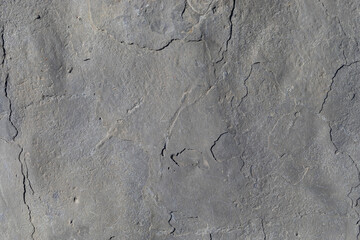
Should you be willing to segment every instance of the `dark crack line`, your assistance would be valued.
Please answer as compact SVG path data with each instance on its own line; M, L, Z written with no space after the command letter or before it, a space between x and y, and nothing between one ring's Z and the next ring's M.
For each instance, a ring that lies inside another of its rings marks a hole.
M176 229L171 223L172 218L173 220L173 213L176 211L170 211L169 215L170 213L170 217L168 221L169 226L173 228L171 232L169 233L171 234L175 234L173 233L177 230Z
M233 24L232 20L234 13L236 0L233 0L233 4L229 17L230 26L229 33L229 37L226 42L226 46L225 44L226 47L225 52L227 52L228 48L228 44L231 39L232 39L233 29Z
M214 152L213 153L213 149L219 140L222 136L228 133L229 132L225 132L221 134L220 134L218 138L214 141L213 145L210 147L210 151L214 160L217 161L217 157L216 159Z
M331 126L330 121L328 124L330 131L329 129L329 134L330 140L333 145L335 149L335 154L339 153L338 152L338 149L333 140L332 133L333 130Z
M28 211L28 218L31 225L33 229L31 235L31 239L35 240L34 239L34 236L36 229L32 221L32 213L29 205L26 200L26 195L27 191L26 184L26 180L27 178L25 173L23 161L22 163L21 159L21 155L23 152L23 148L18 144L19 149L20 147L20 152L18 156L18 160L20 164L21 169L21 173L23 178L22 185L23 183L23 202L26 207Z
M106 31L105 29L101 29L95 26L97 31L98 31L105 34L109 37L110 37L115 41L121 44L124 44L130 46L134 46L138 48L138 49L142 49L147 50L153 52L157 52L161 51L170 46L173 42L183 40L178 38L173 38L171 39L166 43L158 48L153 48L145 46L146 45L142 46L137 43L133 42L128 42L124 40L121 40L117 39Z
M171 157L171 159L176 165L180 167L180 166L176 160L175 161L175 157L176 157L183 153L186 149L185 147L184 149L179 152L175 154L171 154L170 159Z
M162 51L163 50L170 46L173 42L178 41L181 39L174 38L170 40L164 45L159 48L152 48L144 46L142 46L138 44L131 42L130 43L125 41L118 41L121 43L126 44L130 46L135 46L141 49L145 49L149 51L156 52Z
M353 200L350 196L354 189L358 188L360 185L360 184L357 185L355 187L351 187L350 191L348 192L347 197L350 199L351 203L351 208L357 207L358 205L358 203L360 199L356 199L355 205ZM359 217L359 214L358 215Z
M232 20L234 13L235 8L235 4L236 0L233 0L232 8L229 15L229 36L227 40L225 42L225 48L222 52L221 54L221 58L219 60L215 61L215 64L217 64L221 62L225 59L225 54L227 53L228 49L228 45L229 43L232 38L233 30L233 24ZM222 48L222 45L220 49L218 52L221 52ZM224 65L226 62L225 60Z
M352 155L346 154L350 159L355 167L357 171L358 175L358 179L360 183L360 170L358 165L355 161L351 156Z
M26 178L30 189L32 193L33 196L35 192L34 192L31 182L29 178L29 172L25 157L24 158L24 164L26 169L25 174L26 172Z
M323 110L323 108L325 104L330 92L331 92L334 82L334 78L336 77L338 73L345 65L344 63L340 68L337 69L333 77L332 78L331 83L329 87L329 89L326 93L325 97L322 103L321 107L319 111L319 115Z
M353 200L350 196L354 189L358 188L360 185L360 169L358 165L355 160L351 157L351 155L345 152L339 151L337 147L333 141L332 132L333 130L329 121L329 129L330 127L329 133L329 137L331 142L335 148L335 154L339 153L343 155L346 155L351 161L355 168L357 172L357 176L359 184L355 186L350 188L350 190L347 195L351 202L351 208L358 207L358 204L360 199L359 198ZM358 229L357 240L360 235L360 226L358 226ZM359 218L360 216L360 215L355 209L355 211ZM357 225L360 221L360 220L358 220ZM355 204L354 201L354 200L355 200Z
M328 90L322 103L321 107L319 111L319 115L323 110L325 104L329 96L329 93L332 91L335 80L335 78L339 72L339 71L345 67L348 67L359 62L360 62L360 60L355 61L350 63L351 64L347 64L347 61L343 50L343 55L345 59L345 64L341 65L335 72ZM358 177L358 182L360 183L360 168L359 167L355 160L351 157L351 155L345 152L339 151L339 150L335 143L334 143L332 134L333 130L331 126L331 122L329 121L328 120L329 132L329 137L331 142L335 149L335 154L341 153L342 155L346 155L352 162L352 163L356 169ZM350 188L350 190L347 195L351 202L351 207L357 207L359 199L356 199L356 201L354 205L354 201L350 196L351 194L354 189L360 186L360 184L358 184L357 186L353 187ZM360 226L358 226L357 240L360 236ZM359 219L360 215L355 209L356 214L357 213ZM357 226L360 221L358 219Z
M328 16L329 17L331 15L328 14L328 10L325 5L322 1L318 0L319 4L320 3L324 9L324 11L327 17Z
M13 112L12 107L12 102L9 97L8 94L8 86L9 78L9 74L7 74L5 78L5 84L4 88L5 96L8 100L9 104L9 109L8 120L12 126L15 130L15 133L13 137L12 135L12 140L14 141L18 134L18 130L14 124L12 120L12 116Z
M179 39L173 38L175 39L171 39L168 43L161 47L154 50L155 51L161 51L170 46L172 42L173 43L175 41L181 40Z
M183 20L183 16L186 10L187 6L187 0L185 0L184 3L184 7L181 13L181 17Z
M161 154L160 154L163 158L167 147L167 145L165 142L164 145L161 151Z
M248 79L250 78L253 70L254 65L260 64L260 62L256 62L252 64L250 70L250 71L247 77L245 78L243 84L244 82L244 86L246 91L245 95L241 98L239 103L238 106L240 106L247 96L248 96L249 92L247 84Z
M1 31L1 42L3 54L3 58L1 64L2 65L4 65L6 56L5 42L4 37L4 26Z
M22 181L23 187L23 195L22 193L23 202L25 205L28 211L28 218L31 225L33 229L31 235L31 239L34 239L34 236L36 229L32 221L32 216L30 207L26 200L26 192L27 194L26 182L28 182L30 189L34 195L34 191L29 180L28 169L26 162L23 163L21 159L21 155L24 151L20 144L17 144L20 149L20 152L18 156L18 160L20 164L20 168L23 179ZM12 121L12 116L13 112L12 107L12 103L8 95L9 74L7 74L5 80L5 84L4 88L5 96L8 100L9 104L9 113L8 120L15 130L15 134L12 138L12 139L15 143L15 140L18 134L18 130L14 123ZM26 166L26 171L25 169Z
M345 152L339 151L333 140L332 133L333 130L331 126L330 122L328 122L329 128L329 137L331 142L335 148L335 154L341 153L339 154L345 155L350 159L355 168L357 172L357 176L359 184L354 187L351 187L350 190L347 195L351 202L351 208L358 207L359 199L355 199L355 203L354 205L354 201L350 196L354 189L358 188L360 185L360 169L358 165L355 160L351 157L351 155ZM360 236L360 227L359 225L359 230L357 236L357 237ZM358 217L360 217L359 213L355 210L356 214L357 212ZM360 222L360 220L357 221Z
M264 225L264 221L265 220L261 219L261 226L264 237L264 238L262 239L267 240L267 238Z
M358 180L360 183L360 170L358 165L352 157L348 154L345 154L349 157L356 169L358 174ZM348 199L349 197L352 203L352 208L354 205L352 198L350 198L350 195L354 188L357 188L360 184L354 187L351 187L350 191L347 195ZM360 234L360 226L358 226L357 240L358 238L359 240ZM358 207L359 199L360 198L357 198L355 203L355 207ZM360 217L359 213L355 210L356 214L357 212L358 218ZM360 220L358 220L357 224L359 224Z
M319 115L323 110L324 106L329 96L329 93L332 91L334 82L336 81L334 80L337 75L341 69L345 68L343 67L348 67L359 62L360 62L360 60L356 60L358 61L355 61L349 64L344 64L339 67L336 71L331 80L331 83L323 101L321 107L319 111Z

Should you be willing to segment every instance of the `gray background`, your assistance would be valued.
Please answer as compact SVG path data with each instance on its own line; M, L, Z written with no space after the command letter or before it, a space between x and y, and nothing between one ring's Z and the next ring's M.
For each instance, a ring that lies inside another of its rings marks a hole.
M360 0L87 0L0 0L0 224L0 239L37 240L55 239L118 240L140 239L165 240L222 240L321 239L328 240L357 239L359 235L360 98L359 94L360 82Z

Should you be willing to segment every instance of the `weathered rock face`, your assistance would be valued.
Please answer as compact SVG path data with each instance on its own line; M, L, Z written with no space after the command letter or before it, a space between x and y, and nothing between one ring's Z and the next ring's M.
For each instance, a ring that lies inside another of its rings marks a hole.
M183 240L292 239L355 239L359 238L360 160L360 1L320 0L286 1L282 0L138 0L38 1L2 0L0 4L0 191L0 239L38 240L55 239Z

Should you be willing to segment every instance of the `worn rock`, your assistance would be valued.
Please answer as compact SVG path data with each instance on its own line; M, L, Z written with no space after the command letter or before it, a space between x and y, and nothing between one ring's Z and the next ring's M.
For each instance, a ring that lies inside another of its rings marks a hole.
M359 144L360 138L360 67L360 1L318 0L291 1L279 0L139 0L37 1L1 0L0 5L0 153L0 239L39 240L54 239L171 240L303 239L350 240L359 238L360 160Z

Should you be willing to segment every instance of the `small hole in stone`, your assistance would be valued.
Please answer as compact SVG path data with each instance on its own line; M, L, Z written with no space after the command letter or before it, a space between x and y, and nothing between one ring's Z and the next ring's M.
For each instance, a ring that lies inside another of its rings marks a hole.
M215 14L217 10L216 6L215 5L212 9L212 12Z

